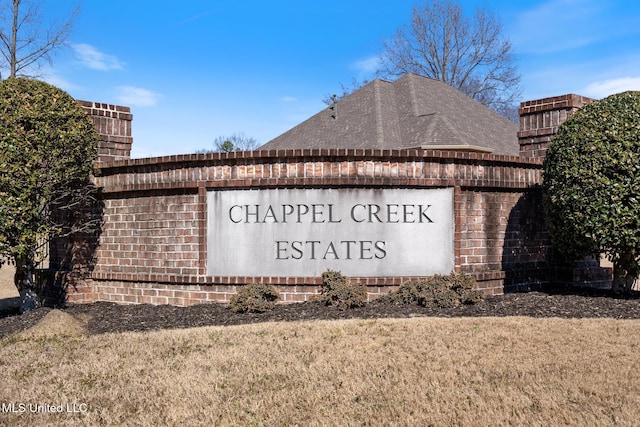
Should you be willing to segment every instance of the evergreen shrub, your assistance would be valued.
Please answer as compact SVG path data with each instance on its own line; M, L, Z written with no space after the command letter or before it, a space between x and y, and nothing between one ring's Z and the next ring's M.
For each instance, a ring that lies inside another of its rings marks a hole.
M340 272L328 270L322 274L322 283L320 287L320 301L328 306L332 306L340 310L345 310L362 306L367 302L367 292L365 287L361 285L351 283L347 277L343 276Z
M452 273L448 275L436 275L420 280L409 281L400 286L396 292L389 294L388 298L393 301L405 304L414 304L426 307L430 307L449 308L458 306L462 304L474 304L479 302L483 299L482 292L473 289L475 282L473 278L469 275Z
M614 289L628 292L640 272L640 92L624 92L590 103L570 116L559 128L549 145L544 162L543 199L547 223L555 245L568 261L578 260L591 255L598 256L603 253L614 263Z
M230 306L231 310L237 313L261 313L273 309L280 296L276 289L272 285L257 283L244 286L237 294L233 295L230 301Z

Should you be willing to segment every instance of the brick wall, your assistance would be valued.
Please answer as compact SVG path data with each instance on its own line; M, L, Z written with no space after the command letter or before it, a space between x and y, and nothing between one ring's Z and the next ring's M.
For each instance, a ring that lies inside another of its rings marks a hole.
M160 278L164 281L173 281L175 277L198 276L204 267L200 258L201 242L200 236L205 228L206 213L202 201L197 193L168 191L162 194L154 193L137 193L127 194L117 198L108 196L104 200L104 216L105 220L101 236L101 243L97 251L98 263L93 272L94 277L107 279L115 275L122 276L144 272L146 281Z
M475 275L479 288L488 293L503 293L504 288L534 279L521 271L533 271L539 260L527 258L530 253L544 258L549 251L549 243L539 221L531 223L523 218L528 208L522 207L520 216L513 216L514 210L535 196L542 172L540 160L476 153L416 150L296 150L198 154L122 161L101 162L95 184L102 188L104 226L96 252L96 263L88 286L72 289L68 299L73 302L101 300L129 303L168 303L184 305L210 301L227 301L244 283L263 282L275 285L286 301L302 301L316 293L320 277L212 277L206 275L206 194L208 190L223 188L337 188L346 187L435 188L454 187L455 237L455 270ZM386 292L415 277L361 277L351 279L367 285L371 299ZM547 274L538 273L535 280L542 280Z
M460 246L459 260L462 271L474 274L479 281L480 288L491 289L491 293L501 293L505 290L513 290L551 282L553 278L551 267L554 254L542 215L541 194L538 189L532 188L523 192L516 191L472 189L461 191L457 199L459 206L455 209L459 216L457 226L459 234L455 237Z
M98 161L117 160L126 159L130 158L131 146L133 141L131 128L132 116L129 107L93 102L79 100L78 102L84 109L94 122L99 138L98 157Z
M547 147L552 137L556 132L558 128L566 119L571 114L594 100L583 96L572 94L565 95L523 102L522 102L519 109L520 121L520 128L518 135L521 156L526 157L534 157L543 158Z

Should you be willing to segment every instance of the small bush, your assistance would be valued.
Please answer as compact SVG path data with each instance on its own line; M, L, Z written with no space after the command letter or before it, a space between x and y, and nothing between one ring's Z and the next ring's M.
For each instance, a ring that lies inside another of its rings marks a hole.
M473 289L474 283L474 279L470 276L463 274L457 274L453 273L445 276L441 275L436 275L425 279L413 281L409 281L404 284L394 293L390 294L389 298L394 301L405 304L415 304L426 307L432 307L449 308L458 306L461 304L474 304L482 300L482 292Z
M237 313L261 313L273 309L280 296L279 294L273 286L265 284L256 284L245 285L236 295L232 296L230 303L231 310Z
M340 310L345 310L362 306L367 302L367 292L365 286L350 283L349 279L344 276L339 272L328 270L322 274L322 283L320 287L320 299L326 306L333 306Z
M483 299L483 292L473 288L475 284L473 277L463 274L452 274L453 288L459 296L461 304L475 304L481 302Z

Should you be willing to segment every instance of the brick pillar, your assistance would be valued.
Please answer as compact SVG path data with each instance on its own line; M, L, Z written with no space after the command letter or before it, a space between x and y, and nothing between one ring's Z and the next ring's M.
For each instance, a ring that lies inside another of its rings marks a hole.
M50 270L42 273L46 278L44 285L44 292L54 304L61 303L63 299L71 303L87 303L94 302L97 298L91 277L93 258L99 240L96 234L92 233L56 239L50 243L49 264ZM98 135L98 162L104 162L118 160L129 159L132 142L131 129L132 115L129 107L77 100L78 103L92 119ZM92 206L85 206L81 212L92 218L103 215L101 204L97 203Z
M78 100L77 102L81 105L94 122L99 136L98 153L98 162L128 159L130 158L132 140L131 127L132 115L129 107L119 106L95 102L91 102Z
M549 143L561 124L572 114L584 106L594 101L594 99L574 94L569 94L560 96L522 102L519 109L520 121L520 129L517 134L520 146L520 156L531 158L536 157L544 158ZM602 288L610 288L612 277L612 269L600 266L599 260L592 257L588 257L577 263L556 266L556 283L574 286Z
M525 157L544 157L548 145L553 135L557 132L558 128L566 119L571 114L594 100L590 98L572 94L565 95L523 102L522 102L519 109L520 121L520 129L517 135L520 143L520 156Z

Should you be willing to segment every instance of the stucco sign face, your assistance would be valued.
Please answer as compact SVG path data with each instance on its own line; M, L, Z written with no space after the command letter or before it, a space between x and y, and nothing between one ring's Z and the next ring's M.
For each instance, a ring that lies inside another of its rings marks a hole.
M219 190L208 192L207 271L210 276L274 276L317 277L329 268L353 277L420 276L451 273L454 266L453 229L453 189L351 189L291 189Z

